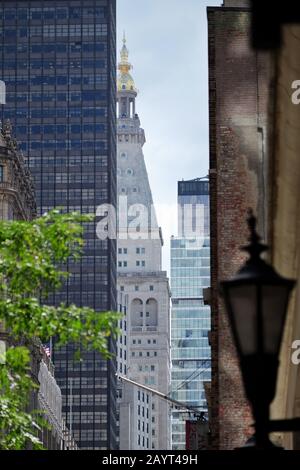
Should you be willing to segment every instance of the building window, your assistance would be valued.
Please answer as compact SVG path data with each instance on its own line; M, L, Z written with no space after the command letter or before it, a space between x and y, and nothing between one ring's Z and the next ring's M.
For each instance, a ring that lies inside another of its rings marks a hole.
M136 266L139 267L140 265L140 261L136 261Z
M4 166L2 165L0 165L0 182L3 182L4 180Z
M135 291L139 291L139 286L136 285L135 287Z
M154 290L154 286L152 285L149 286L150 291L153 291Z
M141 261L141 264L144 268L145 266L145 261L143 261L145 260Z

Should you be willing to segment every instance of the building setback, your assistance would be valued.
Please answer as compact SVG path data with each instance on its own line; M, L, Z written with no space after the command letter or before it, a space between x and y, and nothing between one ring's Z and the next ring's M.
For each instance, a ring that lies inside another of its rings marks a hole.
M204 387L204 383L210 381L211 371L211 354L209 345L210 315L210 307L204 304L203 295L203 289L210 287L210 247L209 224L209 183L207 178L178 182L178 228L179 236L171 238L171 290L172 294L171 321L172 398L207 414L207 405ZM186 446L186 421L188 417L186 411L172 410L172 450L184 450Z
M55 207L61 207L66 211L77 211L94 214L98 206L105 203L116 204L116 132L115 109L116 98L115 69L115 0L52 0L12 1L1 1L0 12L2 32L1 40L2 58L0 62L0 76L6 82L7 100L4 115L11 119L25 155L29 155L29 165L34 178L39 214ZM83 353L83 362L75 362L72 345L53 352L56 371L56 376L63 395L63 410L66 421L80 447L84 449L114 449L116 445L116 397L115 360L105 361L94 352ZM95 222L86 225L84 256L79 263L66 266L72 276L63 288L48 300L54 304L65 302L94 308L100 312L106 310L116 310L116 263L115 240L101 240L96 237ZM111 351L115 352L115 345L111 341Z
M246 256L240 250L249 236L246 221L248 207L252 207L258 218L259 225L258 231L267 242L268 236L268 189L269 165L268 161L270 133L268 121L268 100L272 93L272 71L271 54L251 49L250 40L251 15L248 0L225 0L222 7L208 8L209 74L210 155L211 253L211 304L212 326L211 338L212 356L211 413L211 432L213 449L231 449L245 444L252 431L251 427L252 419L251 413L243 393L240 372L226 312L219 292L219 282L233 276L245 260Z
M137 93L133 79L130 73L131 65L128 61L128 52L124 37L119 68L117 91L118 142L117 149L119 226L118 233L118 290L127 296L128 309L126 319L126 333L127 345L118 345L119 366L123 366L123 372L119 369L120 373L137 382L168 395L170 380L169 307L170 293L168 279L165 272L161 270L161 251L163 242L161 232L157 222L142 148L145 142L144 130L140 126L140 121L135 109L135 101ZM122 386L120 404L120 449L170 449L169 408L168 403L135 386L127 383ZM128 355L124 365L124 354Z

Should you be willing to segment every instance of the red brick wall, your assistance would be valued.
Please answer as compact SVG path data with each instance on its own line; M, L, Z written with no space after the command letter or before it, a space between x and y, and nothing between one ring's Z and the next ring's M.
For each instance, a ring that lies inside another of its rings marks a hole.
M246 223L247 210L250 206L258 215L260 232L265 235L267 227L267 192L266 183L268 176L268 132L267 121L269 96L271 92L271 58L263 53L258 54L251 49L249 44L250 32L250 13L248 9L226 8L208 8L209 76L210 159L211 229L211 242L212 332L211 336L212 356L212 441L214 449L231 449L243 445L252 433L250 426L252 422L251 412L244 396L237 359L225 310L219 294L219 281L230 278L242 264L245 258L239 247L245 244L248 235Z

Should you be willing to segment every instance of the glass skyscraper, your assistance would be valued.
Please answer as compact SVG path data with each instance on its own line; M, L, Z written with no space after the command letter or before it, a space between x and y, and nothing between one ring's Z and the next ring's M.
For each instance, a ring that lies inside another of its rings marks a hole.
M67 211L78 211L95 214L97 206L105 203L116 204L116 93L115 30L116 0L10 0L0 2L1 40L0 78L5 81L7 90L7 101L2 118L11 120L15 134L28 161L35 183L39 212L43 213L54 207L60 207ZM112 449L116 447L115 384L115 361L104 361L95 352L83 353L83 362L75 362L72 345L53 352L57 379L63 393L63 409L68 425L80 447L87 449ZM84 255L80 263L67 265L67 270L73 274L62 290L51 296L50 303L66 302L94 308L98 311L116 310L116 258L115 241L100 241L96 236L95 223L86 224L86 241ZM115 347L112 341L111 348L114 353Z
M179 237L171 237L171 291L172 295L171 320L171 358L172 362L171 377L172 398L177 400L201 411L207 412L207 406L204 389L204 382L209 381L211 377L211 354L209 345L208 334L210 327L210 307L204 305L203 294L203 289L210 286L210 249L209 226L209 184L206 178L178 182L178 223ZM185 411L172 411L172 446L173 450L185 449L186 444L185 421L188 417Z

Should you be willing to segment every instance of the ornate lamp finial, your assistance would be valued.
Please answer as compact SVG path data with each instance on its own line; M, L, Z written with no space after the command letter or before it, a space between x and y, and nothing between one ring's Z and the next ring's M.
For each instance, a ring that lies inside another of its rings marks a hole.
M243 246L242 249L250 254L250 259L254 259L260 258L261 253L267 250L268 250L268 246L264 244L260 243L261 238L258 234L256 230L257 220L255 216L254 217L253 209L249 207L248 212L248 216L247 220L248 226L250 233L249 239L248 239L250 243L246 246Z

